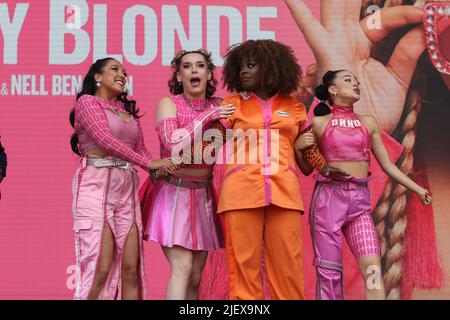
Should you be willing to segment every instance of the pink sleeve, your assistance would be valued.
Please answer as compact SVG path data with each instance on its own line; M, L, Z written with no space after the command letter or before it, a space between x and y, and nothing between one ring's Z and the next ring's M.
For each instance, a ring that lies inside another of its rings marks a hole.
M315 107L318 103L317 99L315 99L313 103L312 103L306 116L307 118L305 122L303 122L299 128L299 133L302 133L307 131L311 128L312 122L313 117L314 119L314 111Z
M144 139L142 127L140 121L136 119L138 125L139 131L139 139L136 145L136 152L146 157L151 160L152 158L151 154L150 153L146 147L144 141Z
M93 96L85 95L80 97L75 107L75 119L94 141L96 145L109 154L115 157L139 166L146 170L151 158L146 155L141 154L135 151L113 136L112 135L107 119L102 106L98 102Z
M207 123L220 118L220 108L216 107L208 109L201 113L186 127L180 128L176 117L167 117L162 119L156 123L156 130L158 133L159 139L166 149L171 151L175 147L179 150L183 149L192 142L196 134L202 134L202 130Z
M233 128L232 124L231 124L229 119L230 119L230 117L228 118L223 118L219 120L222 125L227 129L231 129Z

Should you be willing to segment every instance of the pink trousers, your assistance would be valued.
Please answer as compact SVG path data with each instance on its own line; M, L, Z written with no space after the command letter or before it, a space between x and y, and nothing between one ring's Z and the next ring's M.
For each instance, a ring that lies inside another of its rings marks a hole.
M314 177L317 181L310 206L310 214L309 218L315 256L314 263L316 267L317 279L316 295L318 299L329 300L344 299L342 255L343 239L345 235L350 249L357 259L366 256L380 256L380 249L379 240L371 214L370 194L367 185L370 178L364 179L352 178L345 182L333 181L318 174Z
M144 265L144 253L142 241L142 228L141 215L137 191L139 182L138 177L133 168L124 169L116 167L103 167L99 168L92 165L84 165L76 171L73 180L73 204L72 208L74 224L76 257L76 286L75 299L87 299L93 285L102 248L103 232L106 225L108 225L115 239L114 254L112 264L105 284L98 299L121 299L121 276L123 251L129 232L135 224L137 228L139 245L138 280L141 298L145 299L147 295Z

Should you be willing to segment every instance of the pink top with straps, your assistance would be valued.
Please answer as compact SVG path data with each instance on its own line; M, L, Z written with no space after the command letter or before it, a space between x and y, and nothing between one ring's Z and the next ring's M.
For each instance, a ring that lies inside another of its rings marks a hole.
M75 106L75 131L78 135L80 146L80 151L84 156L89 150L98 149L103 150L113 157L126 161L139 166L146 170L152 158L145 146L142 130L139 120L132 117L128 122L107 109L126 112L122 102L118 100L114 101L107 101L95 96L86 94L79 98Z
M329 121L320 139L319 148L321 152L327 161L365 161L370 162L371 139L368 130L356 116L352 107L335 105L332 108L332 117Z
M186 99L182 93L171 97L177 109L177 114L173 117L167 117L162 119L156 123L156 128L160 141L160 152L161 158L170 157L172 154L172 149L176 147L176 150L181 150L185 147L189 148L196 134L203 134L211 122L220 118L220 110L219 106L221 102L219 98L213 96L210 100L200 99ZM212 165L203 162L203 158L201 163L196 163L185 166L185 168L207 168ZM202 137L198 137L200 142Z

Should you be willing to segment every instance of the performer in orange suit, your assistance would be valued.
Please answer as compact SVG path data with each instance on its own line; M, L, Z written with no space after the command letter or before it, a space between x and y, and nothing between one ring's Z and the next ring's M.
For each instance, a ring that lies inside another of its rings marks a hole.
M304 105L289 95L295 88L302 71L290 48L272 40L251 40L230 48L227 54L223 72L224 83L229 91L239 92L225 98L222 104L232 104L236 109L232 116L221 121L225 128L233 130L233 139L226 143L230 151L219 197L218 212L225 215L226 241L230 278L230 299L264 299L263 284L261 276L262 249L264 244L265 256L271 299L304 299L304 290L302 256L300 214L303 214L304 207L300 194L296 157L293 146L307 119ZM299 164L306 175L310 173L300 155Z

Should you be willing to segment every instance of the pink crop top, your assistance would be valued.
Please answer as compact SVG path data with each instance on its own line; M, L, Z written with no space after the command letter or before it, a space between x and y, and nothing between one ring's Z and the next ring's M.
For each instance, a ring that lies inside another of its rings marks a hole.
M171 97L177 109L177 114L173 117L167 117L162 119L156 123L156 130L158 134L160 142L160 152L161 158L170 157L174 147L178 148L175 150L182 150L183 146L190 147L196 133L203 134L211 122L220 118L220 108L218 108L221 102L219 98L213 97L209 100L199 99L185 99L182 93ZM201 163L188 164L185 168L207 168L211 166L210 164L205 164L202 159ZM201 142L202 137L198 138Z
M366 161L370 162L371 139L368 130L356 116L352 107L334 105L332 108L332 117L329 121L320 139L319 146L321 152L327 161Z
M80 146L80 150L83 155L90 150L99 149L106 151L111 156L131 163L139 166L146 170L152 158L144 143L142 129L139 120L132 117L128 122L107 109L125 112L122 101L107 101L92 95L83 95L78 100L75 106L75 131L78 135Z

